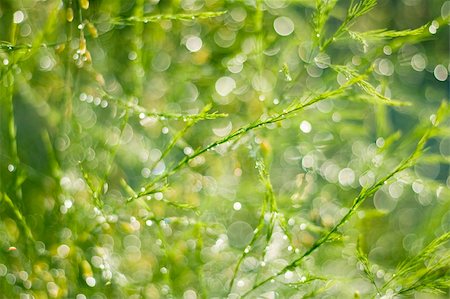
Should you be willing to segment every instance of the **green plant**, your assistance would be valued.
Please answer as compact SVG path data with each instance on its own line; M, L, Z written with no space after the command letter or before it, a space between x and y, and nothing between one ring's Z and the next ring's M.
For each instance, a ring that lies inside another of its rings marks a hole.
M352 0L284 0L225 1L217 0L147 1L2 1L0 11L0 295L6 298L274 298L359 298L390 298L433 293L434 299L449 293L449 199L448 44L449 2Z

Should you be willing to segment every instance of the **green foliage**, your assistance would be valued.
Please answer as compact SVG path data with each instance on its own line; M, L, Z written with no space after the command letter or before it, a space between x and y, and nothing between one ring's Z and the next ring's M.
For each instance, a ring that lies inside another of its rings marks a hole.
M449 224L450 214L448 72L448 2L352 0L257 0L253 1L195 0L168 1L8 0L0 2L0 298L355 298L447 298L450 286Z

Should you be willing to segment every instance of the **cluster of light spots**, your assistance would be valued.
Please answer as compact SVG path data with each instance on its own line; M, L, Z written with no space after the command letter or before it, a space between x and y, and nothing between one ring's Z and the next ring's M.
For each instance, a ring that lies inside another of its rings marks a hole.
M439 23L435 20L434 19L429 27L429 32L432 34L436 34L436 33L439 28Z
M240 54L235 57L231 59L227 62L227 69L232 73L239 73L242 71L244 62L248 59L247 58L244 54Z
M222 96L226 96L230 94L236 87L236 83L234 79L230 77L226 76L225 76L218 79L215 84L215 89L218 94Z
M375 70L378 74L386 76L391 76L394 72L394 66L390 59L384 58L380 59L377 59L375 62Z
M14 11L13 18L13 23L18 24L22 23L23 22L25 18L25 14L21 11L19 10L15 12Z
M365 188L372 186L375 182L375 174L371 171L369 171L363 175L359 178L359 184L363 187L367 187Z
M331 59L329 55L325 53L318 53L314 58L314 62L318 68L319 67L320 69L324 69L329 67L331 63Z
M186 42L185 44L187 49L191 52L198 52L202 47L203 43L201 38L197 36L192 35L187 37Z
M217 253L221 251L222 250L227 247L228 236L223 234L221 235L220 235L218 239L217 239L215 243L211 248L212 252Z
M273 26L276 32L281 36L287 36L291 34L294 30L294 25L293 21L289 18L284 16L282 16L275 19Z
M217 45L223 48L227 48L232 46L234 43L237 35L235 31L231 30L226 27L222 27L218 29L214 35L214 40Z
M437 80L442 81L446 81L448 77L448 70L441 64L440 64L436 66L434 70L434 75Z
M323 73L323 69L318 67L314 64L309 64L306 69L309 76L313 78L317 78L321 77Z
M130 219L130 224L131 228L135 231L138 231L139 230L141 226L140 222L135 218L137 217L131 216Z
M300 129L302 132L307 134L311 132L312 128L312 127L311 123L305 120L300 123Z
M375 193L373 200L374 205L377 210L385 212L390 212L394 210L397 205L397 200L396 200L387 194L386 193L384 189L386 188L382 188Z
M241 210L242 206L240 202L235 202L233 205L233 209L237 211Z
M85 93L81 93L79 97L79 98L81 102L92 103L96 106L101 106L99 107L104 108L108 107L108 101L100 98L101 97L95 97L91 95L89 95Z

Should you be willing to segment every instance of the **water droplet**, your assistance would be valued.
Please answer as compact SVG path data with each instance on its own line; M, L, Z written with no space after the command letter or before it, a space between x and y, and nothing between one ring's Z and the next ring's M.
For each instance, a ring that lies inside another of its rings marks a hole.
M377 137L376 143L377 147L381 148L382 147L384 146L385 142L384 138L380 137L378 139Z
M241 210L242 206L240 202L235 202L233 205L233 209L237 211Z
M422 181L421 180L417 180L412 183L412 188L414 192L418 194L422 192L424 189L424 185Z
M183 150L184 154L189 156L189 155L193 154L194 151L193 150L191 147L185 147Z
M284 275L285 278L288 279L288 280L293 278L294 274L292 271L287 271Z
M307 134L311 132L312 128L312 125L307 121L305 120L300 123L300 130L305 133Z
M70 247L68 245L64 244L60 245L57 249L57 253L60 258L65 258L69 255L70 251Z
M108 106L108 102L106 100L102 100L100 105L102 108L106 108Z
M414 70L419 72L424 70L426 68L427 64L426 57L424 54L420 53L416 54L411 58L411 66Z
M232 92L236 87L236 83L234 79L230 77L226 76L225 76L218 79L215 84L215 89L218 94L222 96L226 96Z
M198 52L202 47L203 43L200 37L196 36L189 36L186 40L186 48L191 52Z
M354 182L355 178L355 174L353 170L350 168L345 168L341 170L338 175L339 183L344 186L346 186L350 185Z
M8 171L10 172L14 172L15 170L15 166L13 164L9 164L7 167Z
M156 192L154 195L155 199L158 200L162 200L163 198L163 193L161 192Z
M295 27L293 22L290 18L283 16L276 18L273 24L273 26L276 32L281 36L287 36L291 34L294 30Z
M162 133L164 134L168 134L169 130L167 127L163 127L162 129Z
M145 178L146 178L150 177L151 173L150 169L146 167L141 170L141 175Z
M23 12L19 10L15 12L14 11L13 17L13 21L15 24L19 24L23 22L25 18L25 16Z
M93 277L87 277L85 281L86 281L86 284L90 287L94 287L96 284L96 279Z
M434 75L437 80L442 81L446 81L448 77L448 72L446 68L441 64L440 64L436 66L434 70Z
M128 54L128 58L131 62L132 61L136 60L137 56L137 53L134 51L130 51Z

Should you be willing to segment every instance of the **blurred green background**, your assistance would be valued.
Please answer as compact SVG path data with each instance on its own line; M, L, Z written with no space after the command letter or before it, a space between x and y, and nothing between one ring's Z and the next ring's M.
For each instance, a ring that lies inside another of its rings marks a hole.
M356 32L379 29L402 30L424 27L420 34L390 39L354 40L345 32L321 52L313 21L318 1L298 0L210 0L62 1L0 0L0 194L0 298L237 298L258 282L280 270L308 248L343 217L361 188L372 185L408 156L431 123L441 102L449 100L449 1L403 0L379 0L374 9L354 22L350 28ZM448 119L428 142L426 152L416 165L400 173L369 198L342 229L340 237L317 250L290 276L282 276L249 294L249 298L370 298L378 292L358 268L356 241L367 255L378 285L390 280L398 263L415 255L432 240L450 230L450 129ZM318 102L291 118L250 131L195 157L171 174L180 160L250 123L273 115L295 103L341 86L346 79L332 70L329 64L350 66L363 74L380 94L412 105L394 107L382 105L356 86L332 99ZM270 232L271 214L265 215L265 231L241 262L232 290L228 289L237 263L255 233L266 191L255 167L257 159L265 161L279 210ZM341 24L353 0L336 2L322 33L329 38ZM128 201L152 180L170 171L152 194ZM447 298L448 288L440 295L424 294L419 290L404 295L408 298ZM209 103L218 115L205 120L203 110ZM448 277L449 264L441 276Z

